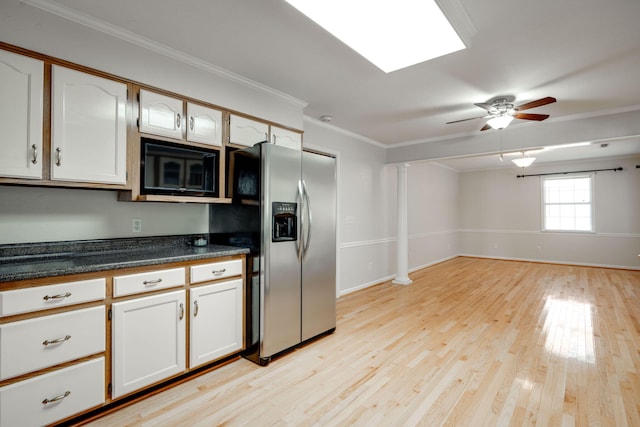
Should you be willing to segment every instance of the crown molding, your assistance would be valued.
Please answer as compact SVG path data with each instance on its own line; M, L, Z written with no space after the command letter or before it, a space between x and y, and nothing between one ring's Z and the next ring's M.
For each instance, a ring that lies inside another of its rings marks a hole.
M377 141L367 137L345 129L339 127L329 123L324 122L318 119L306 115L302 118L306 122L312 123L318 126L326 128L342 134L344 135L361 141L375 146L379 148L386 149L388 148L388 146Z
M300 108L305 108L308 103L272 88L187 54L117 26L108 23L49 0L19 0L23 3L68 20L124 41L147 50L164 56L223 78L280 98Z

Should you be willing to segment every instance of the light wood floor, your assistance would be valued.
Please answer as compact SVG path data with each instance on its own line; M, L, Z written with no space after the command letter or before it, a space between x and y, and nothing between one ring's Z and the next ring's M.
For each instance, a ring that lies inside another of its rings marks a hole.
M243 359L93 422L90 426L314 426L410 426L414 425L459 426L588 426L640 426L640 271L630 271L465 258L456 258L413 274L410 287L386 283L339 298L337 332L272 362L268 367L260 367Z

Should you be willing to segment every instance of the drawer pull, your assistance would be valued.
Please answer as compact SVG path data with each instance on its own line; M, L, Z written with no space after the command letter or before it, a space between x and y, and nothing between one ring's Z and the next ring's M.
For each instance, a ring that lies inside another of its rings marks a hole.
M47 295L42 298L46 301L53 300L58 300L66 298L71 296L72 294L69 292L64 293L66 294L60 294L51 296Z
M72 337L69 335L64 336L66 337L59 338L52 340L46 340L41 343L45 346L62 343L70 339Z
M57 396L50 399L46 398L42 401L42 404L46 405L52 403L58 402L69 396L72 393L69 391L64 392L66 393Z
M194 303L194 316L195 318L198 314L199 308L197 300L195 300Z
M180 310L179 319L180 320L182 320L184 317L185 312L184 311L184 306L181 302L179 305Z
M158 284L162 282L162 278L157 278L159 279L151 280L147 280L143 281L143 285L147 286L148 285L153 285Z
M220 275L226 272L226 268L224 268L220 270L212 270L212 273L215 275Z
M38 158L38 153L36 144L32 144L32 161L31 159L32 164L37 164Z

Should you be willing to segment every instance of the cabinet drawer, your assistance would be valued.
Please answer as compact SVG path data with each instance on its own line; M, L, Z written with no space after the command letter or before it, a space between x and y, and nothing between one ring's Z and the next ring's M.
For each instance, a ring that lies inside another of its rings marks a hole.
M9 378L19 375L105 351L105 306L99 306L85 309L4 324L0 326L0 381Z
M26 427L47 425L104 403L104 371L105 363L104 358L99 358L0 388L0 426L17 426Z
M147 292L155 290L179 286L184 286L185 282L185 268L176 268L174 269L160 270L129 275L117 276L113 278L113 296L116 297L127 295Z
M209 264L204 264L190 267L191 283L195 283L215 280L228 277L237 276L242 274L242 260L231 260L231 261L211 263Z
M50 285L0 292L0 317L70 305L86 302L102 300L105 298L106 280L102 278Z

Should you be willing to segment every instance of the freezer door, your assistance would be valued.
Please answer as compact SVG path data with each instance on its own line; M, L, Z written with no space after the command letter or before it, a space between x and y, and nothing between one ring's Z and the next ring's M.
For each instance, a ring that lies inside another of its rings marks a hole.
M262 210L261 265L265 267L261 269L261 332L260 357L266 358L300 343L301 317L300 308L301 292L301 269L298 257L299 227L295 240L274 239L273 220L273 213L274 202L289 204L297 203L296 215L299 215L300 205L298 195L298 184L301 174L301 151L262 143L262 164L263 168L262 181L263 191Z
M306 196L302 214L304 255L302 265L302 341L335 328L336 324L336 208L337 203L336 182L336 162L335 158L307 152L303 152L303 180Z

